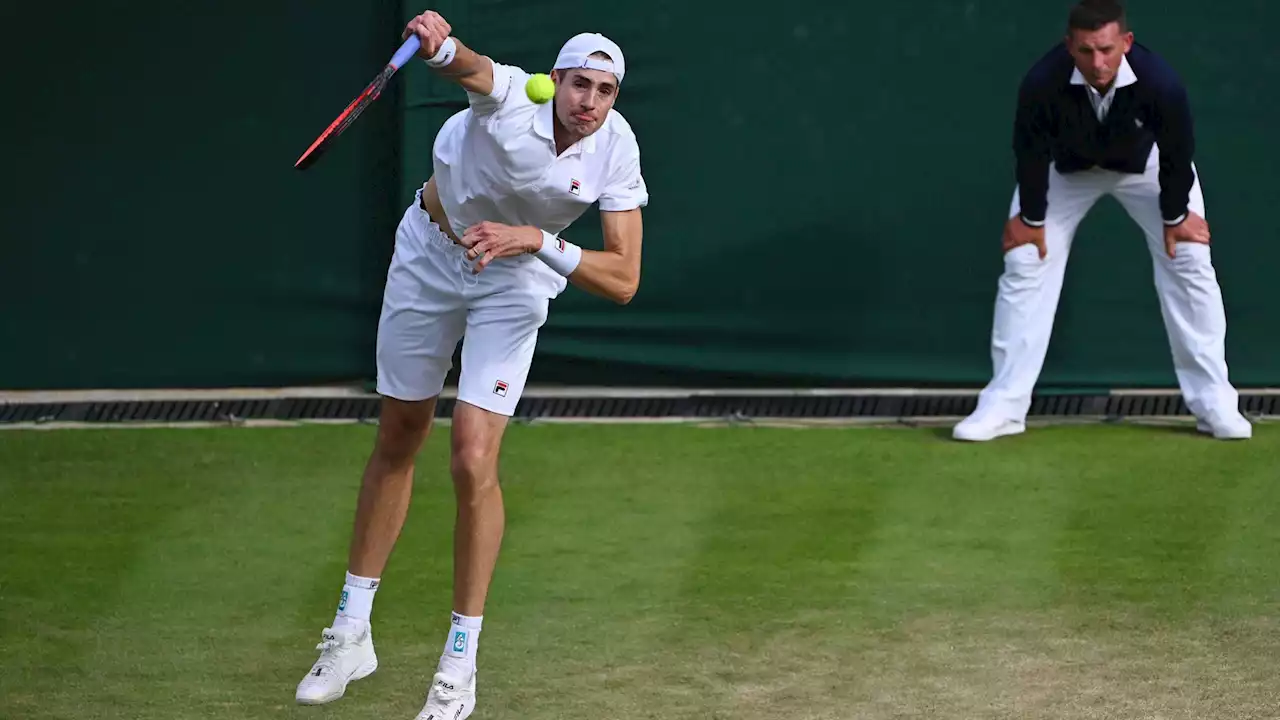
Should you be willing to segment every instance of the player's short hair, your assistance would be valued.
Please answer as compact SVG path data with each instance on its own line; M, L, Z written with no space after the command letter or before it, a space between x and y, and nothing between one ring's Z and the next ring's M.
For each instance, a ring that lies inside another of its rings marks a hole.
M1127 20L1125 10L1121 0L1080 0L1072 7L1068 15L1067 29L1069 33L1075 30L1096 31L1111 23L1117 23L1121 32L1127 32Z

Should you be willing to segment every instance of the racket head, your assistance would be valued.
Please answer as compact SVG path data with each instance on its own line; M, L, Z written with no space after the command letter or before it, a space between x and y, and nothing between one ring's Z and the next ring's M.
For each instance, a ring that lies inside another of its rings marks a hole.
M295 168L301 170L310 167L332 144L381 94L391 77L396 71L395 67L388 65L337 117L316 139L298 159L295 163Z
M313 164L328 148L359 116L362 112L380 96L390 79L420 48L420 41L416 35L411 34L406 38L388 63L378 75L316 139L298 159L295 163L295 169L305 169Z

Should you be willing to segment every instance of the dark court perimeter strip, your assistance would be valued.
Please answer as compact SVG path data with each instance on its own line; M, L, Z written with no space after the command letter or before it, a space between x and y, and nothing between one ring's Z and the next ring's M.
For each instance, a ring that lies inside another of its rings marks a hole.
M517 408L517 420L916 420L963 417L976 407L976 394L955 392L848 390L792 391L609 390L528 391ZM376 394L341 392L289 396L286 391L275 397L238 397L230 390L223 397L167 398L58 399L0 400L0 424L85 423L193 423L259 421L369 421L378 419L379 403ZM1029 416L1044 419L1081 417L1111 419L1189 417L1188 410L1177 391L1140 393L1044 394L1035 396ZM1241 391L1241 410L1251 418L1280 415L1280 393ZM451 417L456 400L447 393L437 405L437 417Z

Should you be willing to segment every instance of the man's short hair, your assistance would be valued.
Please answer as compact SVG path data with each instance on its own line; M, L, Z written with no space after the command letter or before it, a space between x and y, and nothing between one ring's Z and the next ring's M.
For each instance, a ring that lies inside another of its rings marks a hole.
M1118 23L1121 32L1127 32L1127 21L1124 6L1120 0L1079 0L1070 10L1068 18L1068 34L1074 30L1095 31L1111 23Z

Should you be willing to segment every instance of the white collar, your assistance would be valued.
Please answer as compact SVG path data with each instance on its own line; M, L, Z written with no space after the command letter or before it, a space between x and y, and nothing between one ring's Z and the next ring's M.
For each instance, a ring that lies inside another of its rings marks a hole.
M1116 90L1115 89L1128 86L1136 83L1138 79L1132 68L1128 62L1127 56L1123 56L1121 64L1117 72L1116 79L1112 86L1108 91L1108 95ZM1084 85L1095 93L1099 92L1092 85L1088 85L1083 75L1077 67L1073 71L1070 82L1074 85Z
M533 125L536 132L543 137L554 142L554 102L549 101L539 108L535 115ZM606 120L597 131L575 143L584 153L594 153L596 149L596 135L603 129L609 118L606 116Z

